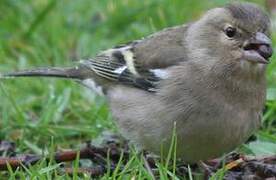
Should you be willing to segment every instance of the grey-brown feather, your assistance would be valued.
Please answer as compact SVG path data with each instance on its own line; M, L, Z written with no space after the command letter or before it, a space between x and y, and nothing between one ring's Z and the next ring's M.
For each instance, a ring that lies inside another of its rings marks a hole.
M168 28L160 32L154 34L144 39L143 39L141 43L137 43L134 47L135 56L137 60L136 63L141 66L147 69L166 68L178 64L178 63L187 59L183 41L185 37L185 33L189 25L175 26L177 27Z
M247 22L249 27L257 24L262 28L269 26L270 22L269 16L262 10L257 5L250 3L236 3L232 4L228 4L226 7L230 12L232 16L236 19L241 21L242 22Z

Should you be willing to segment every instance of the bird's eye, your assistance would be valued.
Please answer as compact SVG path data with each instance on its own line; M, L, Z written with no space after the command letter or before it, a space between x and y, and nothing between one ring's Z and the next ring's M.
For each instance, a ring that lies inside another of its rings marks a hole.
M225 30L225 34L230 38L234 37L235 36L237 31L236 28L231 27L227 27Z

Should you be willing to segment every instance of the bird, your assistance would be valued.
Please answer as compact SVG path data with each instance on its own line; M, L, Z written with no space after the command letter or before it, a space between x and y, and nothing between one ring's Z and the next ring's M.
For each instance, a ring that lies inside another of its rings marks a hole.
M79 61L76 65L69 67L57 67L41 68L1 74L1 78L32 76L56 77L60 78L71 79L89 88L106 97L115 121L122 135L139 149L144 149L157 155L168 153L174 132L177 138L176 153L177 157L189 163L197 162L219 157L232 151L247 140L260 126L266 95L266 82L265 73L273 52L270 28L270 20L266 12L257 5L252 3L240 3L236 2L217 7L209 10L198 19L189 23L166 28L149 36L99 52L95 57Z

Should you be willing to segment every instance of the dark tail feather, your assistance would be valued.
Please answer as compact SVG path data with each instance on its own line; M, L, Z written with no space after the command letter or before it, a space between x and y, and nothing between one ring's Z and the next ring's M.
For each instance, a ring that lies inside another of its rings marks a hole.
M86 75L85 76L85 71L82 71L80 67L76 67L74 68L40 68L32 70L25 70L17 72L6 73L4 74L0 74L0 78L19 77L54 77L61 78L80 79L84 79Z

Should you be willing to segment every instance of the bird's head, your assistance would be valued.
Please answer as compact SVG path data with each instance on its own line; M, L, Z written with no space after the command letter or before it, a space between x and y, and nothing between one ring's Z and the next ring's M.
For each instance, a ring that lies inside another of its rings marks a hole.
M269 59L272 55L273 51L270 36L270 21L268 16L257 5L249 3L233 3L235 4L230 4L222 8L216 8L209 11L199 20L192 25L188 32L186 39L188 43L187 47L191 54L196 58L193 59L200 59L198 63L204 66L207 60L208 62L206 66L212 67L221 64L226 64L238 67L247 67L247 69L251 67L258 67L263 70L269 62Z

